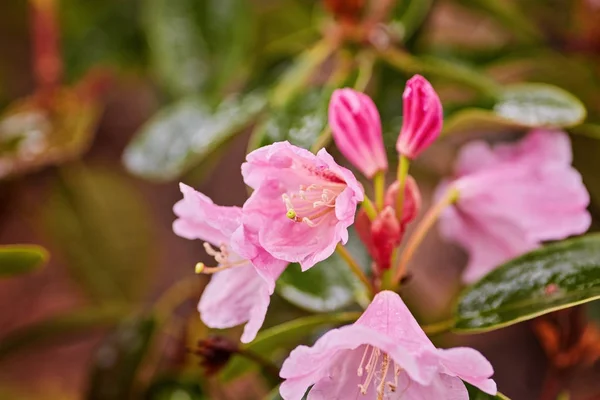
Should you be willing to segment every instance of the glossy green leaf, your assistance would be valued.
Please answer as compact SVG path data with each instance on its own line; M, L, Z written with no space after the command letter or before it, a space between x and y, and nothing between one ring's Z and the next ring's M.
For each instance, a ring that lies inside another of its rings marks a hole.
M317 312L330 312L339 310L352 303L357 291L365 290L361 283L350 271L346 263L336 252L335 253L327 259L320 262L307 271L302 272L298 264L292 264L285 270L277 282L276 290L278 294L296 306L306 310ZM366 272L372 262L366 250L356 235L354 230L350 229L349 240L346 246Z
M141 194L137 192L130 181L123 176L105 169L71 166L61 170L60 180L56 182L49 199L43 210L47 233L65 259L67 266L73 277L77 279L89 295L98 302L109 301L137 301L144 293L147 285L151 280L155 262L152 240L153 229L151 216L146 201Z
M44 320L25 326L7 334L3 338L0 342L0 359L3 359L21 350L31 349L35 346L50 342L54 343L58 341L68 340L72 339L74 335L84 334L99 328L108 327L113 326L123 319L127 311L121 307L109 306L111 307L93 308L89 308L75 311L50 317Z
M492 330L534 318L550 312L588 302L600 298L600 234L592 234L551 244L510 261L491 272L478 282L464 290L456 307L454 331L467 333Z
M215 109L199 98L187 98L163 110L153 117L141 130L127 148L124 154L124 162L129 171L144 178L162 181L172 180L199 164L222 144L254 120L266 104L264 97L256 92L247 95L226 100Z
M0 277L8 277L34 271L41 268L48 261L49 255L47 251L43 247L34 245L6 245L4 246L0 246Z
M483 392L477 388L465 382L464 382L469 394L469 400L510 400L510 399L501 393L498 392L497 395L493 396Z
M261 331L253 342L244 345L244 348L259 355L264 358L269 358L275 355L279 350L292 348L304 336L309 335L319 328L334 325L350 323L358 319L360 313L349 312L344 313L315 315L296 319L268 329ZM235 378L252 369L255 365L250 361L239 356L235 356L221 373L220 376L222 380L227 381Z
M271 144L275 142L287 140L298 147L310 148L322 133L327 125L327 110L332 90L321 88L311 88L299 94L285 104L270 111L267 120L256 128L251 139L251 148L256 148Z
M145 0L143 6L145 27L152 61L157 74L163 83L176 95L186 95L207 91L221 93L223 88L233 80L239 77L241 72L249 68L248 61L255 34L254 19L250 5L246 0Z
M567 127L573 126L582 122L586 116L586 110L583 104L575 97L562 89L552 85L535 83L512 84L505 88L491 110L468 108L457 112L445 121L444 130L445 134L457 132L478 130L482 131L499 128Z
M132 398L132 389L134 385L137 371L150 346L151 339L155 329L155 321L151 318L135 318L124 322L106 337L95 353L92 363L86 400L119 400Z
M75 89L67 88L56 91L50 99L49 106L43 105L43 98L39 96L34 96L14 102L0 115L0 179L12 175L23 173L49 165L57 164L80 156L87 148L92 138L99 115L100 108L96 101L79 93Z

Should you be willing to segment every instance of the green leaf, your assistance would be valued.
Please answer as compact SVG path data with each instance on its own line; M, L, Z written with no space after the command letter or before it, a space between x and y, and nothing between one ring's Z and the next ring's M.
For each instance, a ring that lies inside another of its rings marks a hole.
M132 398L132 392L138 368L147 352L156 326L155 322L151 317L132 319L124 322L108 335L95 353L91 368L89 385L86 400L118 400Z
M158 113L145 125L126 149L124 155L124 162L129 171L144 178L161 181L172 180L200 163L224 142L253 121L263 109L266 104L264 97L258 93L251 93L247 95L230 98L222 103L215 109L199 98L189 98L182 100Z
M3 338L0 342L0 359L3 359L21 350L27 349L31 349L35 346L49 342L62 341L66 339L71 339L75 335L82 334L103 327L107 327L117 324L125 315L127 311L121 307L109 306L111 307L93 308L88 308L50 317L47 319L25 326L7 334Z
M147 0L143 3L144 23L152 61L157 74L163 83L175 94L181 96L207 91L220 94L226 85L249 69L249 58L255 34L254 17L249 3L244 0Z
M207 399L204 395L201 385L199 383L197 378L172 376L173 377L164 377L152 382L146 391L144 398L146 400L203 400Z
M335 253L327 259L320 262L307 271L302 272L298 264L292 264L286 269L278 280L276 288L278 294L291 303L303 309L315 312L328 312L337 311L351 304L357 291L364 290L361 282L351 273L346 263L338 254ZM354 229L349 230L349 240L346 246L357 261L366 271L371 263L368 253L356 235Z
M507 397L499 392L494 396L488 394L483 392L482 391L466 382L463 382L467 388L469 395L469 400L495 400L493 399L502 400L511 400Z
M71 273L83 286L89 295L98 302L111 301L121 302L138 300L152 277L155 256L153 252L152 239L153 226L150 212L142 195L136 191L130 181L110 170L73 166L61 170L60 180L56 182L44 211L44 221L47 232L61 252Z
M278 350L287 349L294 346L302 336L306 336L314 333L315 329L329 326L354 322L359 317L359 313L350 312L324 315L317 315L300 318L282 324L265 330L260 332L254 341L248 344L244 345L245 349L259 355L264 358L269 358L275 355ZM239 376L252 369L254 365L252 362L239 356L235 356L221 373L220 378L225 381L231 380Z
M250 148L253 149L271 144L275 142L287 140L294 145L308 149L312 146L327 126L327 112L329 100L333 90L324 88L310 88L295 96L283 105L270 110L268 118L256 128L250 141Z
M583 104L575 97L562 89L552 85L537 83L521 83L507 86L503 91L491 110L468 108L457 112L446 120L443 133L447 134L469 130L487 130L497 128L571 127L580 123L586 118L586 110Z
M34 271L40 268L47 263L49 256L47 250L40 246L32 245L6 245L4 246L0 246L0 277L9 277Z
M100 108L96 101L71 88L65 88L54 92L50 98L35 96L16 101L7 108L0 116L0 179L8 176L31 171L49 165L57 164L80 156L87 148L92 138L99 115Z
M491 272L478 282L464 290L456 307L454 332L467 333L492 330L534 318L547 313L585 303L600 298L600 234L592 234L551 244L510 261Z

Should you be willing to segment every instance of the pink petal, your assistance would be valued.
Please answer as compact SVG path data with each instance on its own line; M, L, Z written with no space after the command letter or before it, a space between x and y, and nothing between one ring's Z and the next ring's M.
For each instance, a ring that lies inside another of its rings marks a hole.
M242 209L238 207L227 207L215 205L210 198L188 186L180 182L180 188L184 198L174 205L174 213L179 217L173 224L173 229L176 234L187 239L198 239L215 244L225 243L230 242L228 238L237 228L241 222Z
M387 170L387 160L381 130L381 124L378 112L372 100L364 94L348 88L336 90L332 96L329 107L329 122L336 145L342 154L369 179L377 172Z
M463 348L442 349L438 349L440 360L448 372L477 387L488 394L495 395L497 391L495 382L490 378L494 373L492 365L489 362L481 353L471 348Z

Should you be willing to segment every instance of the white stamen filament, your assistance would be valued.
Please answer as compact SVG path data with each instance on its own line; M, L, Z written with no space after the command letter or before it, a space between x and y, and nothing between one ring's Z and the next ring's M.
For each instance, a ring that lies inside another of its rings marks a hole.
M293 221L306 223L310 227L318 226L326 218L322 218L334 210L337 196L343 189L346 186L341 184L320 185L312 184L308 186L300 185L300 189L297 193L283 194L282 198L287 210L286 216Z
M371 346L366 346L357 370L357 376L362 377L365 370L367 373L364 382L358 385L361 394L366 395L371 384L375 379L377 387L376 391L377 395L377 400L383 400L385 395L386 387L392 392L397 391L399 376L402 370L390 357L387 353L382 353L381 350ZM394 373L394 382L386 380L389 370L391 361L393 361ZM371 353L366 364L363 368L368 353L371 348ZM383 354L381 364L378 369L379 360L381 354Z
M231 268L241 266L247 264L247 260L241 260L234 262L230 262L229 257L230 253L228 248L225 244L221 244L218 252L209 242L204 242L203 246L205 250L208 255L212 256L219 265L218 267L210 267L201 262L198 262L195 267L195 272L198 274L211 274L225 270Z

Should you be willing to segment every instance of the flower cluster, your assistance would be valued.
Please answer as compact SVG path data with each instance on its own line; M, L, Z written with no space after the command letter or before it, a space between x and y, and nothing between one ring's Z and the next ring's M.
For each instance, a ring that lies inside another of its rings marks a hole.
M429 210L402 253L398 251L407 227L419 214L422 199L416 182L408 173L408 166L440 135L443 119L441 102L429 82L419 75L408 81L403 97L403 125L395 147L400 157L397 178L385 189L388 162L378 110L369 96L347 88L334 91L329 107L329 122L334 140L341 154L366 178L373 181L374 202L367 195L352 171L339 165L324 148L316 154L283 141L251 151L241 169L244 182L254 190L242 207L216 206L208 197L181 183L183 198L175 206L174 232L184 238L203 240L206 252L216 260L214 266L197 263L197 273L214 274L199 303L200 317L211 328L226 328L246 323L241 342L252 342L263 323L275 283L289 263L299 263L303 272L330 256L348 241L348 228L353 224L373 259L370 277L362 276L373 301L354 324L329 331L311 347L301 346L292 352L281 368L281 396L287 400L301 400L310 387L308 399L469 399L463 380L490 394L496 394L492 365L477 351L469 348L438 349L433 345L396 292L406 273L407 262L432 223L438 219L443 236L467 249L470 259L462 279L471 283L509 259L537 247L542 242L585 232L591 223L586 208L589 197L578 173L572 168L569 138L562 132L533 131L519 142L491 147L482 141L469 144L459 153L454 176L439 185L437 197L440 201Z

